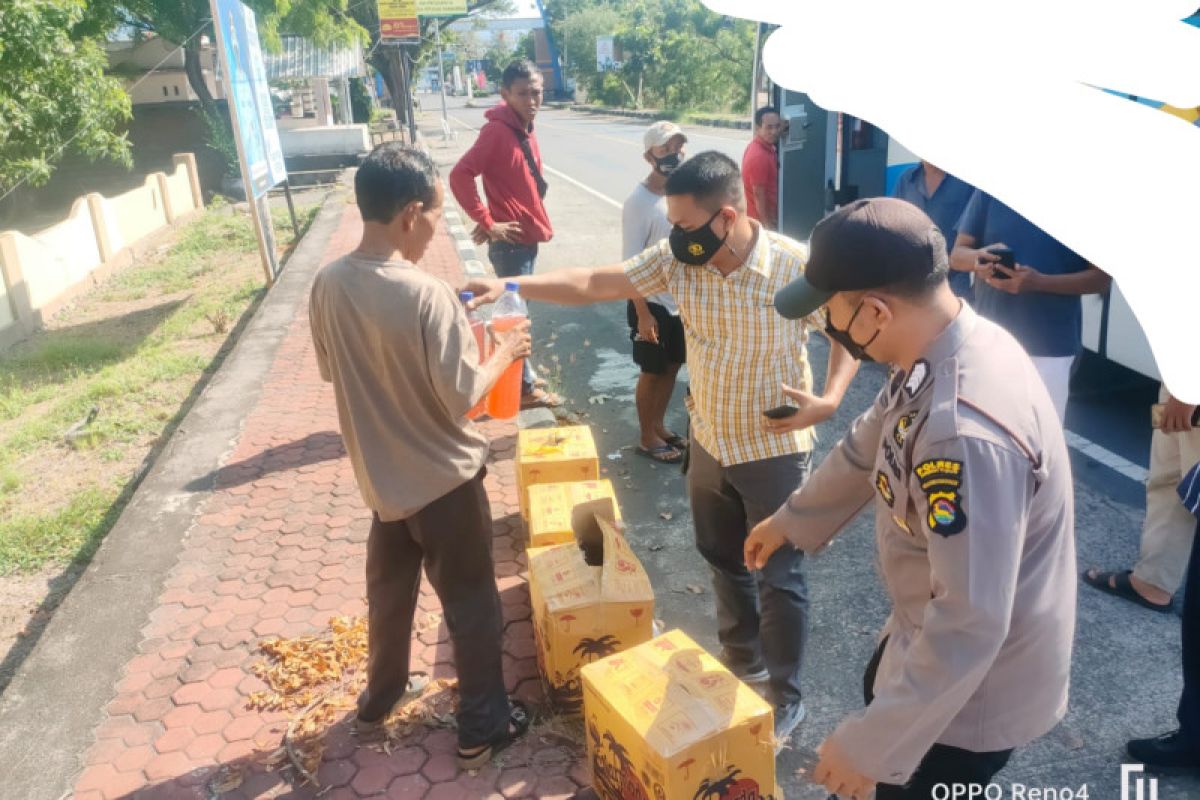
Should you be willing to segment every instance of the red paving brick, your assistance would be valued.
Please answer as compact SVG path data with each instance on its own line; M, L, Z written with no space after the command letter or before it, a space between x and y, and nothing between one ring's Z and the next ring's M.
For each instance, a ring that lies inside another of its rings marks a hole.
M159 798L209 797L207 785L221 767L243 772L242 784L223 798L313 797L319 789L288 787L286 778L263 765L280 744L287 717L246 708L246 696L265 687L248 669L259 659L255 649L263 636L321 633L332 615L364 613L364 546L369 524L341 443L331 388L318 379L309 336L306 302L300 305L237 441L200 512L142 632L144 639L116 685L74 788L76 799L99 800L140 796ZM456 744L453 731L429 729L412 735L388 756L358 745L342 722L330 732L319 775L325 798L442 798L568 797L586 781L586 772L562 743L523 742L506 755L503 769L492 766L474 775L459 774L453 755ZM536 674L520 522L513 519L517 504L513 466L515 424L491 422L484 427L494 442L487 485L496 521L496 560L506 622L505 669L510 692L539 704L544 701ZM445 625L437 625L414 641L414 668L432 668L437 677L454 675ZM445 231L431 246L422 267L454 283L463 276L454 240ZM354 206L348 205L324 255L326 262L352 249L361 229ZM427 614L440 614L440 606L427 584L423 586L417 623Z

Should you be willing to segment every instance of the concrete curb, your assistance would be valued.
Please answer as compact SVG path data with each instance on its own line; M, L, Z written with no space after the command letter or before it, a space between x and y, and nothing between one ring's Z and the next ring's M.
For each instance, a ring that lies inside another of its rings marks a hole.
M318 215L279 278L138 489L91 562L0 699L0 763L6 764L5 796L36 800L55 800L69 793L125 664L138 652L141 632L162 591L163 581L175 564L216 473L236 442L247 414L260 397L262 381L321 262L327 243L342 219L345 193L334 189L325 200Z
M651 121L665 119L670 119L675 115L660 111L644 111L625 109L617 109L602 107L582 105L564 105L551 106L583 113L624 117ZM697 125L742 130L749 130L753 127L748 120L730 120L700 115L692 117L691 122Z

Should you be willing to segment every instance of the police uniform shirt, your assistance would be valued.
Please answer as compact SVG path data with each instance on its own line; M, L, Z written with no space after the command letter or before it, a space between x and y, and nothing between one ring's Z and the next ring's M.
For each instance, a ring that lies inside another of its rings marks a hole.
M877 782L906 783L932 744L939 743L981 753L1022 746L1050 730L1066 713L1076 594L1072 477L1063 433L1051 401L1030 360L1013 337L963 304L958 316L908 372L896 371L877 399L786 506L793 544L810 552L819 550L869 502L874 502L880 571L894 607L883 632L889 639L877 674L871 706L843 721L831 736L857 771Z

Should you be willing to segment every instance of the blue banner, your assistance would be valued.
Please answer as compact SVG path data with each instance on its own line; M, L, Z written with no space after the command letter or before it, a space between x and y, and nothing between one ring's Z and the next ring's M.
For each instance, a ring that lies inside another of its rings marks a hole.
M232 113L235 134L239 140L249 182L247 194L257 199L275 185L286 180L287 176L257 30L255 14L239 0L212 0L219 45L227 77L227 97Z

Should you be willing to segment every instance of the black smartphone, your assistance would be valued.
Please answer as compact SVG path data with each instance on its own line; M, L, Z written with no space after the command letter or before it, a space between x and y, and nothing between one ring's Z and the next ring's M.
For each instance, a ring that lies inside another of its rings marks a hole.
M999 261L997 263L1009 269L1015 269L1015 256L1012 250L1006 247L997 247L990 250L994 255L999 256ZM1009 280L1011 276L997 269L993 268L992 273L992 277L998 280Z
M795 414L799 411L799 407L788 405L782 405L777 407L769 409L763 412L763 415L768 418L777 420L786 418Z

